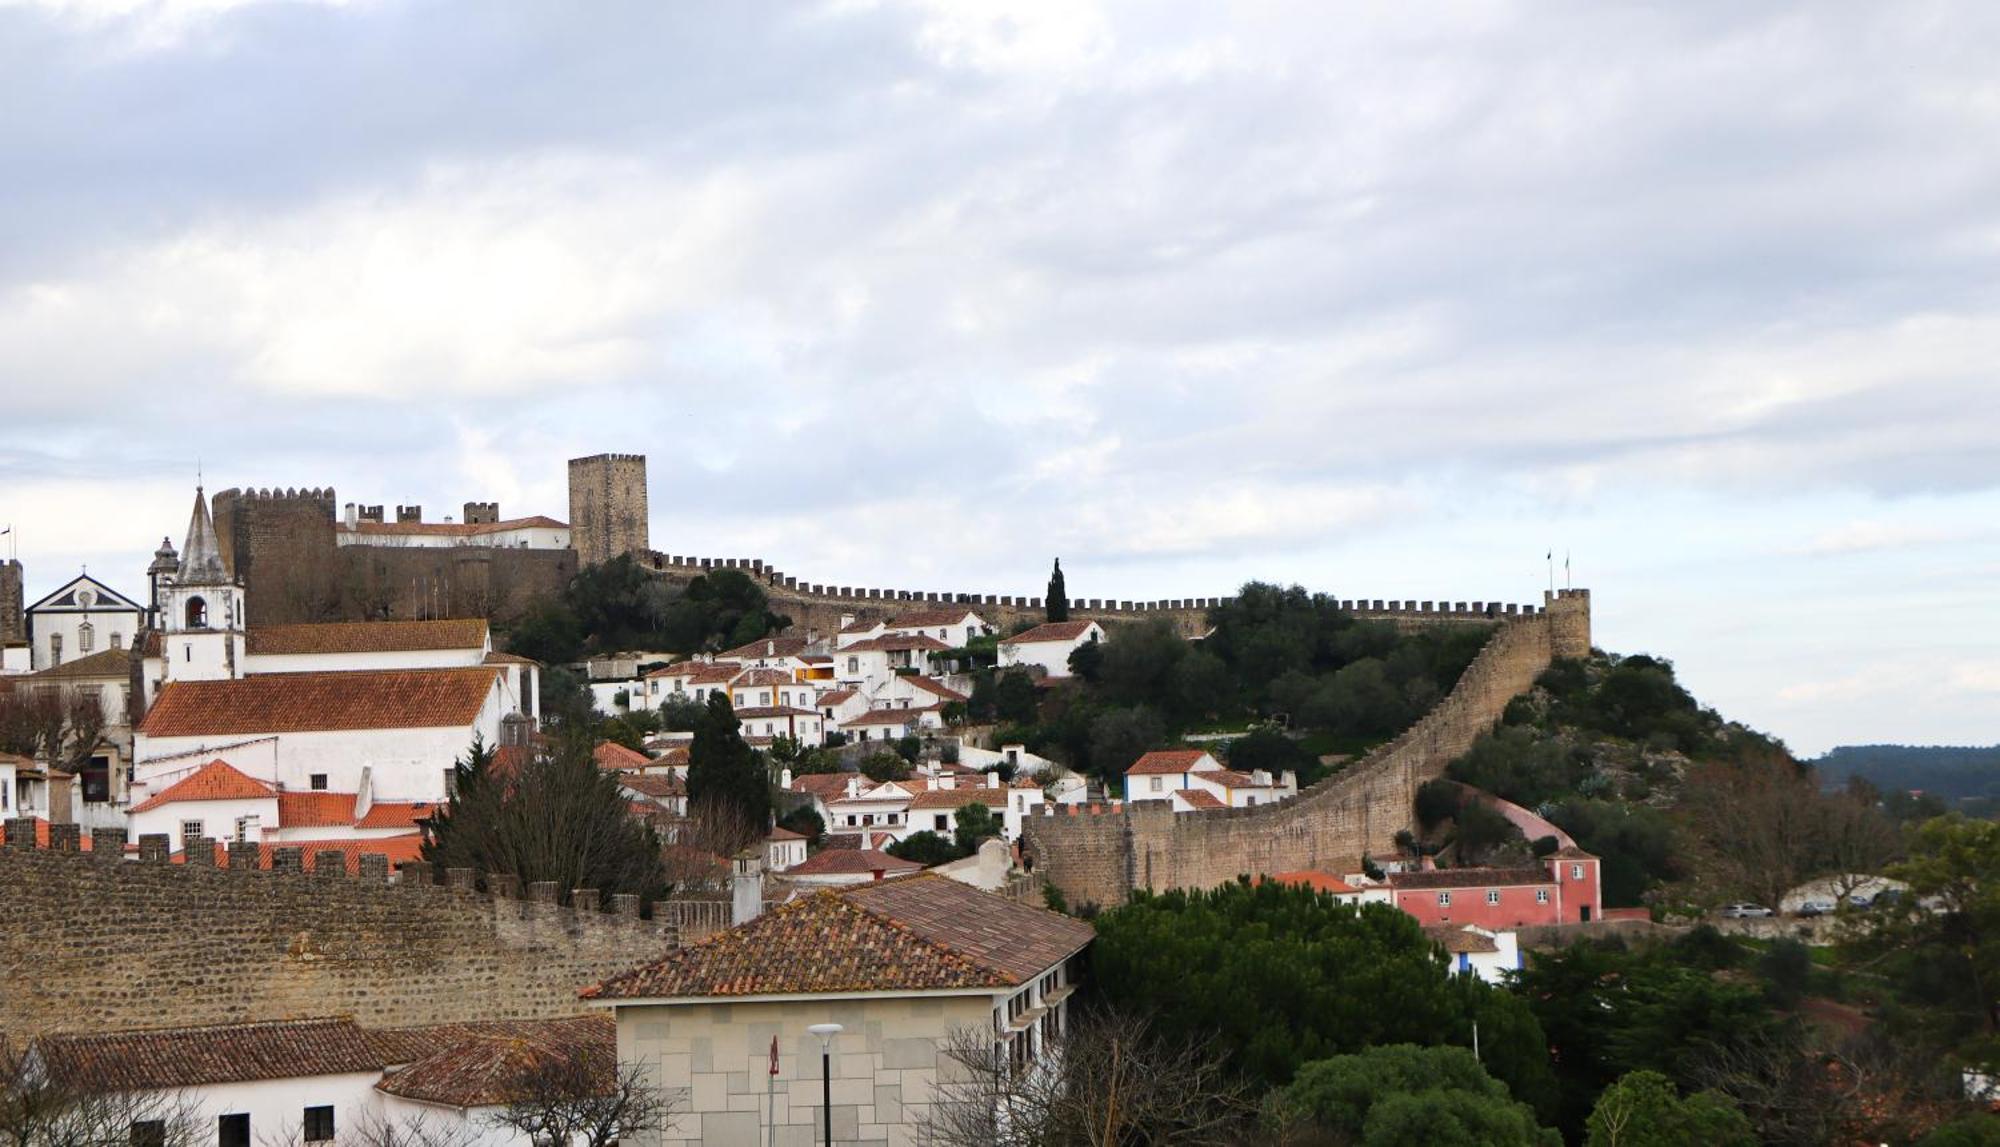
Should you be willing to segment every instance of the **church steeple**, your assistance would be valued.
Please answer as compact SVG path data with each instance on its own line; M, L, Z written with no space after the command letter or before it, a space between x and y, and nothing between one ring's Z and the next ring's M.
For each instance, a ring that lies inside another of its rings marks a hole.
M182 586L225 584L229 579L221 555L209 509L202 488L198 486L176 581Z

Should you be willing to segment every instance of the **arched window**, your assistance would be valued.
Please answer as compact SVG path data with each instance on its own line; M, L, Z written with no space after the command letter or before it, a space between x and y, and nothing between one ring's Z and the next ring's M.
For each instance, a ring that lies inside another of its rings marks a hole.
M88 654L94 651L95 637L94 625L87 621L80 624L78 631L78 653Z
M192 629L206 628L208 624L207 607L204 599L200 597L192 597L186 602L185 613L186 627Z

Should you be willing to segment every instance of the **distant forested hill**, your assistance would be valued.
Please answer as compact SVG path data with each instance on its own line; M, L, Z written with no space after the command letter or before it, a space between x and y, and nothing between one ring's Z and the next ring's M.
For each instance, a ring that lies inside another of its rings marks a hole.
M1824 786L1842 786L1850 776L1860 775L1885 792L1917 790L1948 800L1978 797L2000 798L2000 747L1950 747L1887 745L1839 746L1813 762Z

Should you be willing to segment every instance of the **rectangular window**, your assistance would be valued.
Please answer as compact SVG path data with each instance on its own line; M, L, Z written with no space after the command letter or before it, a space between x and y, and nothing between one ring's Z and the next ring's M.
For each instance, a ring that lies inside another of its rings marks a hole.
M1437 902L1440 907L1448 907L1451 903L1451 892L1440 892L1437 898Z
M1499 905L1501 897L1500 891L1496 889L1489 889L1486 893L1486 903L1489 905Z
M109 637L110 648L113 650L120 650L123 648L122 643L122 636L118 631L113 631Z
M1584 877L1584 870L1582 864L1573 864L1571 867L1571 879L1575 881L1581 881Z
M181 830L183 849L190 841L204 836L204 822L200 820L184 820L181 825Z
M456 772L455 767L442 770L443 776L443 789L447 800L454 798L456 794Z
M132 1147L166 1147L165 1120L144 1120L133 1122L130 1127L129 1141Z
M944 814L934 815L934 826L936 831L942 832L950 830L950 817Z
M234 838L238 843L261 839L260 828L260 817L255 814L236 818Z
M322 1106L308 1107L304 1109L304 1128L303 1137L306 1142L328 1142L335 1138L334 1108L328 1105Z
M328 774L311 774L309 777L309 786L312 791L325 791L328 786Z
M1539 904L1545 904L1549 902L1549 891L1545 888L1541 888L1536 890L1536 902Z
M62 658L62 634L50 634L50 643L51 665L60 665Z
M1151 778L1151 791L1156 793L1163 791L1163 782L1164 778L1157 776Z
M858 672L858 657L850 656L847 660L847 672L852 673Z
M250 1124L250 1117L248 1113L222 1114L218 1119L218 1147L251 1147Z

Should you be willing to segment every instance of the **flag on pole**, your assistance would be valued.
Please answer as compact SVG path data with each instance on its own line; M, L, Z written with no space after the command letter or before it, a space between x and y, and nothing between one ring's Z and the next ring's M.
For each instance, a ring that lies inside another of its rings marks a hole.
M775 1034L771 1039L769 1062L769 1076L776 1077L779 1073L779 1048L778 1039Z

